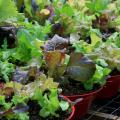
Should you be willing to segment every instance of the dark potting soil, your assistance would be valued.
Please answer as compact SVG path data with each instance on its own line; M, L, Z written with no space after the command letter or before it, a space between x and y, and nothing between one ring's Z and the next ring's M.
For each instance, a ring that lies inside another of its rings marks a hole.
M120 71L119 71L116 69L112 70L112 72L110 74L111 76L120 75Z
M93 89L90 91L85 90L82 84L73 80L69 79L68 82L67 82L63 84L62 82L58 82L61 83L59 85L60 89L61 87L63 91L62 92L63 95L71 96L72 95L79 95L87 93L93 92L99 89L101 87L99 85L95 84Z
M109 29L105 31L101 31L103 40L105 42L107 39L109 37L114 33L116 32L115 28L109 28Z
M40 107L37 103L37 101L29 101L28 104L30 109L29 110L29 114L30 112L29 117L30 115L30 120L64 120L68 118L70 114L68 114L70 113L65 111L64 113L62 110L57 111L57 113L58 113L60 117L57 117L59 118L52 116L54 117L50 117L44 118L39 116L39 112L41 108Z
M0 48L1 48L3 44L5 39L6 39L8 44L8 48L14 48L16 45L16 36L17 28L14 28L16 27L9 25L5 25L7 26L0 26Z

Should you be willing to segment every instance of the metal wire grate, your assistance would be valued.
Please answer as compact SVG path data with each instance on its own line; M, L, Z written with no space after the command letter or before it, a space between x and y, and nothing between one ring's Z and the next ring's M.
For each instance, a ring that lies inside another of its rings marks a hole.
M120 93L117 93L119 94L115 97L111 99L99 101L96 101L92 106L89 112L88 111L88 115L86 115L84 119L81 120L117 120L119 118L120 120Z

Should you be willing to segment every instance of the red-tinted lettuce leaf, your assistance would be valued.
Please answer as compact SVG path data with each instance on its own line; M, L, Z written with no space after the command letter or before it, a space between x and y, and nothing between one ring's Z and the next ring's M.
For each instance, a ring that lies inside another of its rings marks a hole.
M14 93L14 89L11 87L5 87L2 89L0 89L0 95L4 95L6 98L10 98Z
M28 111L29 107L27 105L20 104L16 105L16 106L9 109L5 111L0 111L0 116L5 116L10 114L19 113L23 113L27 111Z
M65 58L65 53L60 51L61 50L56 50L54 51L49 51L45 52L44 56L45 58L45 60L49 71L48 75L49 73L49 76L53 76L53 75L57 68L58 67L61 65Z
M67 70L66 72L69 77L77 81L82 81L80 82L85 81L86 81L90 79L94 75L96 68L95 63L91 60L82 54L80 53L71 53L70 58L70 60L68 64Z
M28 71L24 71L19 68L16 68L16 69L13 75L13 81L18 82L23 84L27 83L28 79Z
M61 50L67 47L68 45L68 40L57 35L56 35L44 45L43 48L44 51L48 51Z

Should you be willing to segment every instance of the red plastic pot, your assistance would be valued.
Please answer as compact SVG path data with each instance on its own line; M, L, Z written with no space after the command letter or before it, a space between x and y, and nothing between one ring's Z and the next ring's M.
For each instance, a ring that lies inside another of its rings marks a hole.
M81 118L85 115L86 115L90 107L92 102L95 98L97 94L101 89L101 88L97 90L96 91L87 93L87 94L76 95L72 96L65 96L68 98L72 101L75 101L76 99L83 98L83 100L82 101L77 103L75 106L75 112L73 118L72 116L72 120L76 120Z
M74 120L73 116L74 116L75 111L75 107L73 105L72 107L72 111L70 116L66 119L64 120Z
M74 120L73 117L75 112L75 108L76 107L72 106L72 111L69 117L66 119L64 120ZM71 100L65 96L64 97L70 104L71 102Z
M115 75L117 76L111 76L111 77L107 79L107 83L106 84L103 88L98 94L96 98L97 99L108 99L113 97L116 96L120 87L120 75Z

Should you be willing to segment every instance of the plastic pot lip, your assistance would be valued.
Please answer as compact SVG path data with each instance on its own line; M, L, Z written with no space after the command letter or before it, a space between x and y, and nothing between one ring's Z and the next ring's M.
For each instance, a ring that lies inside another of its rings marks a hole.
M72 111L69 117L66 119L64 120L71 120L71 119L74 115L75 111L75 107L73 106L71 106ZM65 99L66 100L70 103L71 103L71 100L65 96L63 96Z
M108 77L107 82L111 81L118 80L119 77L120 79L120 75L112 75L114 76L109 76L109 79Z
M71 120L74 115L75 111L75 107L73 106L72 106L72 111L69 117L66 119L64 120Z
M83 98L88 96L92 96L92 95L96 94L104 88L102 87L100 87L100 88L94 91L90 91L87 93L85 93L77 95L69 95L71 96L62 94L64 96L68 98L75 98L76 96L76 98L80 97L84 97Z
M111 76L107 79L111 78L120 77L119 73L118 75L109 75Z

